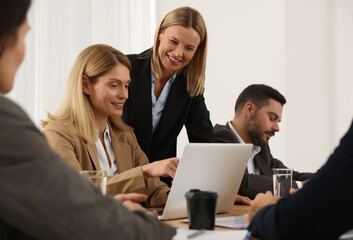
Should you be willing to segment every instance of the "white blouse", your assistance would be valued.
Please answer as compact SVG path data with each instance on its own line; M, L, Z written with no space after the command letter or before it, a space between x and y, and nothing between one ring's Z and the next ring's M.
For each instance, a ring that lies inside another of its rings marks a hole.
M116 162L114 151L112 145L112 143L108 123L106 127L106 128L103 134L104 134L104 142L106 147L107 153L105 152L103 145L98 136L98 130L97 133L97 140L95 143L97 154L99 164L102 171L106 171L108 176L113 176L118 175L117 167ZM111 161L111 166L109 166L109 161L107 155L107 154L108 154Z

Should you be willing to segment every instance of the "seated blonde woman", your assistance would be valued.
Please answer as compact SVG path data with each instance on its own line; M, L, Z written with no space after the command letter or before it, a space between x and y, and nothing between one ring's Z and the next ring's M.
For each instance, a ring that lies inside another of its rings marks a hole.
M108 174L107 194L112 195L119 193L128 193L132 192L148 194L146 205L150 207L159 207L165 204L169 190L168 186L160 181L159 176L169 176L174 177L179 160L178 158L172 158L161 161L150 163L138 144L132 129L123 123L120 118L123 112L123 107L128 95L128 89L130 81L130 63L127 57L117 50L107 45L98 44L90 46L83 50L77 58L73 66L67 82L64 98L60 107L54 115L48 113L49 120L42 122L44 133L51 147L70 165L77 170L105 170Z

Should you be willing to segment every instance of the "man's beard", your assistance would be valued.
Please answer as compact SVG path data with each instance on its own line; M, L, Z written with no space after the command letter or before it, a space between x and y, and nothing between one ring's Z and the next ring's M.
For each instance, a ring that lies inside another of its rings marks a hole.
M269 143L264 140L264 133L262 132L260 127L256 120L257 120L257 113L256 113L250 118L249 123L249 134L252 140L252 143L255 145L262 147L267 145Z

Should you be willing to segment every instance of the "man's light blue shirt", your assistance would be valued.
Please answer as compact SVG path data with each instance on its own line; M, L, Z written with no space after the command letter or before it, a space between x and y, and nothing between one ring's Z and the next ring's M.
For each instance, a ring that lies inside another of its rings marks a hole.
M151 86L152 108L152 132L153 134L158 124L162 114L168 96L172 85L176 77L176 73L168 80L163 89L157 101L154 92L154 90L156 79L151 69L151 77L152 81Z

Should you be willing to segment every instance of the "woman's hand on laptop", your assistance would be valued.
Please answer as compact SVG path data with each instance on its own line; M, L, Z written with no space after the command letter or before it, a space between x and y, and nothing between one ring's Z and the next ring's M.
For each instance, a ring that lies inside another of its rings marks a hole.
M179 163L180 159L180 158L175 157L167 159L156 161L152 163L144 165L141 167L145 178L162 177L169 177L169 176L173 178L175 177L175 173Z
M129 193L125 194L118 194L114 196L114 198L121 202L123 205L131 211L142 211L149 215L150 215L158 219L158 215L156 211L149 211L145 208L140 205L140 203L146 201L148 197L148 196L144 194L134 193Z

